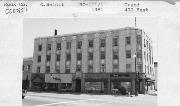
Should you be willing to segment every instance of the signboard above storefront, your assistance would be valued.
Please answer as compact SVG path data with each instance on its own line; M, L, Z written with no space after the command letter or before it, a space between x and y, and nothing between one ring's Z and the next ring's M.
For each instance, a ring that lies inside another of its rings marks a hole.
M46 74L45 77L45 82L48 83L72 83L72 74Z

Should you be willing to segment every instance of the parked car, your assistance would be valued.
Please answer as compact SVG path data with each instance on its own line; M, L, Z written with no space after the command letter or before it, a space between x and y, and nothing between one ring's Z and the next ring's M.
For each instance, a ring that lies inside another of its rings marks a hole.
M27 91L28 90L22 89L22 99L24 99L26 95Z

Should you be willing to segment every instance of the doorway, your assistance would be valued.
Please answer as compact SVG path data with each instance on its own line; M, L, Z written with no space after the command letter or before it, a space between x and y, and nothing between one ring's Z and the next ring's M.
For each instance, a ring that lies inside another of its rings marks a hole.
M75 91L77 92L81 92L81 79L76 79L76 85L75 89L76 87Z

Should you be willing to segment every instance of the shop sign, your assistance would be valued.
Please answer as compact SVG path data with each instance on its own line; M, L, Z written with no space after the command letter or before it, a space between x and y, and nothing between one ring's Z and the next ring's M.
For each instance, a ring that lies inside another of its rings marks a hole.
M110 77L129 77L129 74L111 74Z
M72 75L70 74L46 74L45 77L45 82L48 83L72 83Z

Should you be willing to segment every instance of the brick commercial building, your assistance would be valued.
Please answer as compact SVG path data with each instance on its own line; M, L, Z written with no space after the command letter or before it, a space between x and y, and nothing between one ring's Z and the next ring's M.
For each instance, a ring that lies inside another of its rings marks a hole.
M135 85L137 85L138 91L143 94L146 90L147 81L151 81L151 79L154 75L153 66L154 68L153 55L152 40L147 36L145 32L139 29L127 27L125 28L116 29L108 30L102 30L89 32L69 34L59 35L57 34L57 30L55 30L55 35L48 37L40 37L35 39L34 44L33 64L32 71L32 84L31 88L34 90L53 90L58 91L87 92L94 92L111 93L112 89L119 89L123 87L134 95L135 91Z

